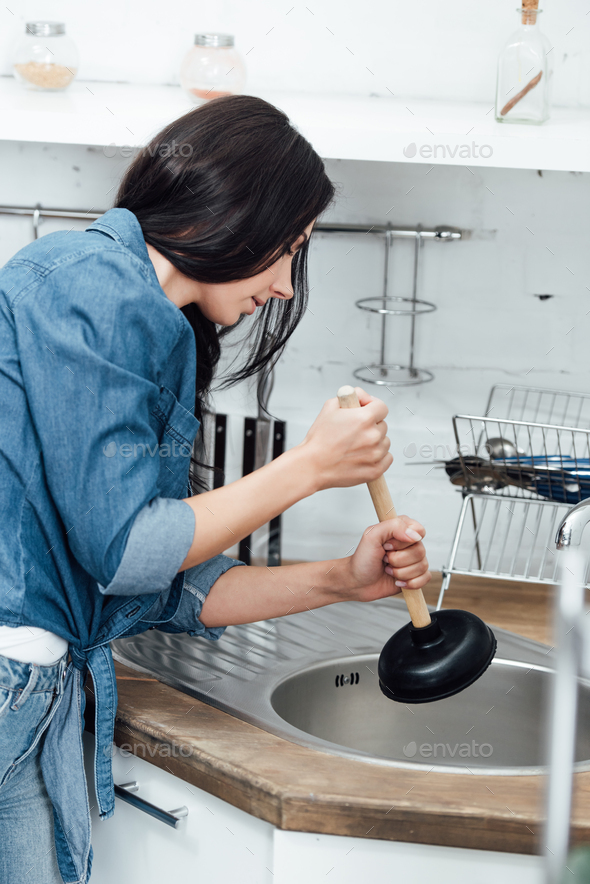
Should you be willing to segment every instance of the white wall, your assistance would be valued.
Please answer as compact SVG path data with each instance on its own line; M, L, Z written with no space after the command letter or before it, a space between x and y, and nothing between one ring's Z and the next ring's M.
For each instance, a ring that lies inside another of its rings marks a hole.
M9 74L12 47L25 22L36 18L64 20L81 51L80 78L153 83L177 83L180 62L197 31L220 30L232 32L248 63L250 90L279 89L407 96L494 102L497 52L516 25L516 0L446 0L368 0L361 4L345 0L311 0L294 4L293 0L171 0L164 4L158 1L101 0L100 4L74 0L12 0L0 10L0 73ZM552 53L556 72L554 95L556 105L590 106L590 22L586 0L546 0L540 22L554 48Z
M421 318L417 325L417 364L435 372L433 383L383 393L390 410L389 425L395 462L387 477L398 509L419 519L427 527L430 564L438 569L446 560L461 500L442 471L422 465L427 457L403 455L408 444L454 447L451 418L455 412L482 413L490 386L500 381L583 391L589 391L590 289L590 175L467 168L436 166L428 174L424 165L328 162L329 175L340 185L341 197L331 216L333 220L416 225L452 224L472 232L459 243L425 243L423 252L421 297L436 303L439 311ZM317 235L311 253L311 311L296 332L279 367L270 409L288 422L288 445L299 443L324 400L352 378L353 369L377 357L378 321L354 308L355 299L381 294L383 253L378 238ZM0 142L0 168L11 172L0 176L0 203L101 209L109 206L123 160L105 157L100 149ZM285 558L323 558L345 555L374 518L366 488L326 491L295 506L285 517ZM0 218L0 264L31 238L30 220ZM411 244L394 243L390 294L407 294L411 276ZM407 357L407 319L400 318L389 336L388 358L402 363ZM255 413L251 397L235 389L217 397L219 409L239 414ZM542 302L534 296L543 292L555 296ZM57 222L45 222L43 231L55 229Z

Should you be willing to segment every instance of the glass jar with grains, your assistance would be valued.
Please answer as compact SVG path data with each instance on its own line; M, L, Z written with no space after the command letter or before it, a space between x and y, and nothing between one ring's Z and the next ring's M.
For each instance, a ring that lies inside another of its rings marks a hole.
M46 21L36 21L25 24L25 33L16 48L13 63L13 69L17 80L28 89L44 91L59 91L68 87L76 75L79 61L76 45L66 33L65 24L60 22Z
M185 56L181 68L181 85L195 104L199 104L223 95L238 94L243 90L246 79L245 69L241 56L234 47L234 37L228 34L214 33L205 33L195 35L194 45Z

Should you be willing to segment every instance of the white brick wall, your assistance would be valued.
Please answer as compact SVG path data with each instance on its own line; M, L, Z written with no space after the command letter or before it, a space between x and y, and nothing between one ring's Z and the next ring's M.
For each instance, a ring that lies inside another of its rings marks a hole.
M482 411L490 387L497 382L529 383L533 386L590 391L588 343L590 338L589 175L506 170L435 167L427 174L427 166L329 161L328 172L341 186L341 198L330 218L340 221L424 225L450 224L471 230L471 237L459 243L424 243L421 296L438 304L438 311L417 321L417 365L434 370L434 383L383 394L390 409L389 425L395 462L388 475L396 507L425 523L432 567L439 568L446 560L461 500L442 470L407 465L427 458L403 456L408 444L453 446L451 414ZM311 311L295 334L279 368L270 407L276 416L288 421L288 445L299 443L324 400L351 379L354 368L377 357L378 320L354 308L355 299L381 294L382 246L377 238L317 235L311 257ZM0 188L0 204L43 205L73 208L108 208L123 160L106 158L99 148L2 143L0 150ZM324 558L346 554L374 518L366 488L326 491L293 507L284 517L284 556L288 558ZM0 218L0 263L29 240L30 220ZM393 243L391 294L407 294L411 280L411 243ZM236 388L216 397L220 411L255 414L252 398ZM391 320L390 360L403 362L407 354L408 319ZM59 222L44 222L43 231L57 228ZM534 294L553 293L552 299L540 301Z

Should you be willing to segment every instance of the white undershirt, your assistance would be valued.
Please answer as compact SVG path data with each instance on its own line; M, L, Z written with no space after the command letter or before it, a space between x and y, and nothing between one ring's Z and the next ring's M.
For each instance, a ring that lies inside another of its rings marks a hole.
M47 630L37 627L20 626L20 627L0 626L0 655L21 662L45 666L53 665L68 651L68 641Z

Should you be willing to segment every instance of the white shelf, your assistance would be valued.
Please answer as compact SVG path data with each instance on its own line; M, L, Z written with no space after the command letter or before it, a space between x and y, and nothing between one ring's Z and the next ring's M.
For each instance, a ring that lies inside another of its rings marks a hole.
M324 158L453 165L590 172L590 110L554 109L550 120L541 126L496 124L491 105L392 98L274 92L267 92L262 97L283 109ZM27 92L12 77L0 77L0 140L95 145L140 146L167 123L194 107L179 87L77 81L64 93ZM415 144L416 154L407 158L403 151ZM473 156L473 143L478 146ZM484 145L484 156L479 155Z

